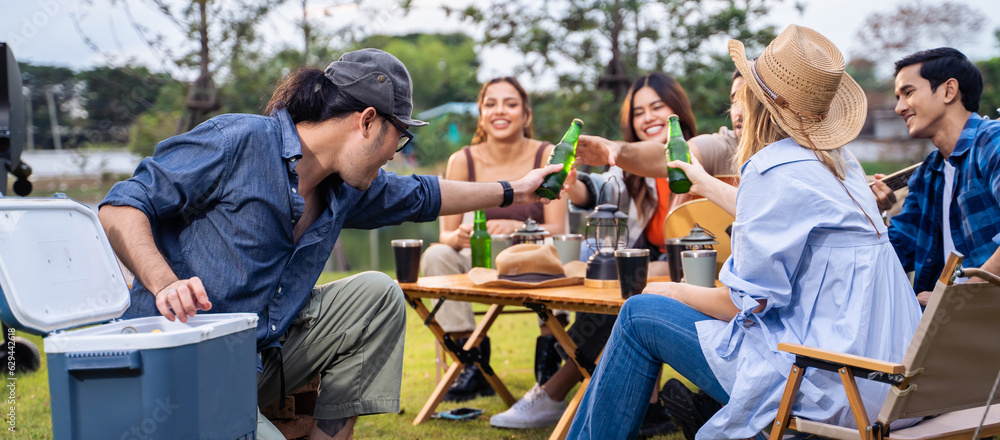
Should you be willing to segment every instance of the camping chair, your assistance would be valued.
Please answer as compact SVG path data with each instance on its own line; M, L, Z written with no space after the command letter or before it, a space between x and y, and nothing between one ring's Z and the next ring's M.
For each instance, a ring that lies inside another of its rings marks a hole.
M902 362L897 364L794 344L778 343L779 349L796 355L770 436L771 440L780 439L787 429L838 439L880 440L885 439L972 439L1000 435L1000 404L992 406L1000 365L1000 277L978 269L959 269L963 256L952 253L930 299ZM791 416L791 409L806 368L818 368L839 373L853 413L857 428L828 425ZM854 377L888 383L891 387L876 421L870 424ZM919 424L889 432L890 423L898 420L926 416ZM952 284L956 276L977 276L989 283Z

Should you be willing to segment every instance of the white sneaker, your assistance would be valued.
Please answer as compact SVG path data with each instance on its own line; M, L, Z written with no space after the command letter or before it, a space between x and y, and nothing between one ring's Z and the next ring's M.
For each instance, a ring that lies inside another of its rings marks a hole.
M490 424L495 427L520 429L531 428L538 428L553 425L559 421L567 406L565 401L558 402L551 399L548 394L536 383L533 388L527 392L525 396L513 405L509 410L491 417Z

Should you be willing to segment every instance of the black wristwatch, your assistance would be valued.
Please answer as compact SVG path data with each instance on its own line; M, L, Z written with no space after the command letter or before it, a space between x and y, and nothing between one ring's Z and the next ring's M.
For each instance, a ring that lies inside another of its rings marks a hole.
M503 196L503 201L500 207L507 207L513 204L514 193L513 189L508 181L504 180L500 180L499 182L502 186L504 191Z

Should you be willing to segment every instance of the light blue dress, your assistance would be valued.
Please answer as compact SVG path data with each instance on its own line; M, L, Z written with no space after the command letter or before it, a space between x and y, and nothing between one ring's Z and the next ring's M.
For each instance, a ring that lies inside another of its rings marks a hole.
M752 437L773 422L794 356L777 350L778 342L798 343L893 362L900 362L922 314L912 289L892 247L860 165L844 149L848 169L844 185L876 225L877 232L832 173L810 151L788 138L765 147L742 167L732 239L732 255L721 270L720 281L730 288L732 302L742 311L730 322L710 320L697 322L698 335L706 360L731 400L697 433L698 440ZM854 421L838 375L810 368L804 377L793 415L853 427ZM858 378L858 385L870 419L874 421L888 390L888 385ZM759 300L767 300L764 312L753 313Z

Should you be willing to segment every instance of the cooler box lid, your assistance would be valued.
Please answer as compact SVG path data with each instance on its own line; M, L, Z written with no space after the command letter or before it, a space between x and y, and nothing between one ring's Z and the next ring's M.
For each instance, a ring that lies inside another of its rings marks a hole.
M129 290L110 244L95 212L83 204L64 198L0 198L0 318L14 328L38 334L46 334L65 329L109 321L120 316L130 305Z
M46 353L62 353L161 349L199 343L206 340L222 337L247 330L252 330L233 341L226 342L231 354L236 344L246 342L252 352L256 350L256 327L259 317L254 313L208 313L188 318L187 322L183 323L178 320L170 321L162 316L155 316L117 321L103 325L53 334L44 339L44 349Z

